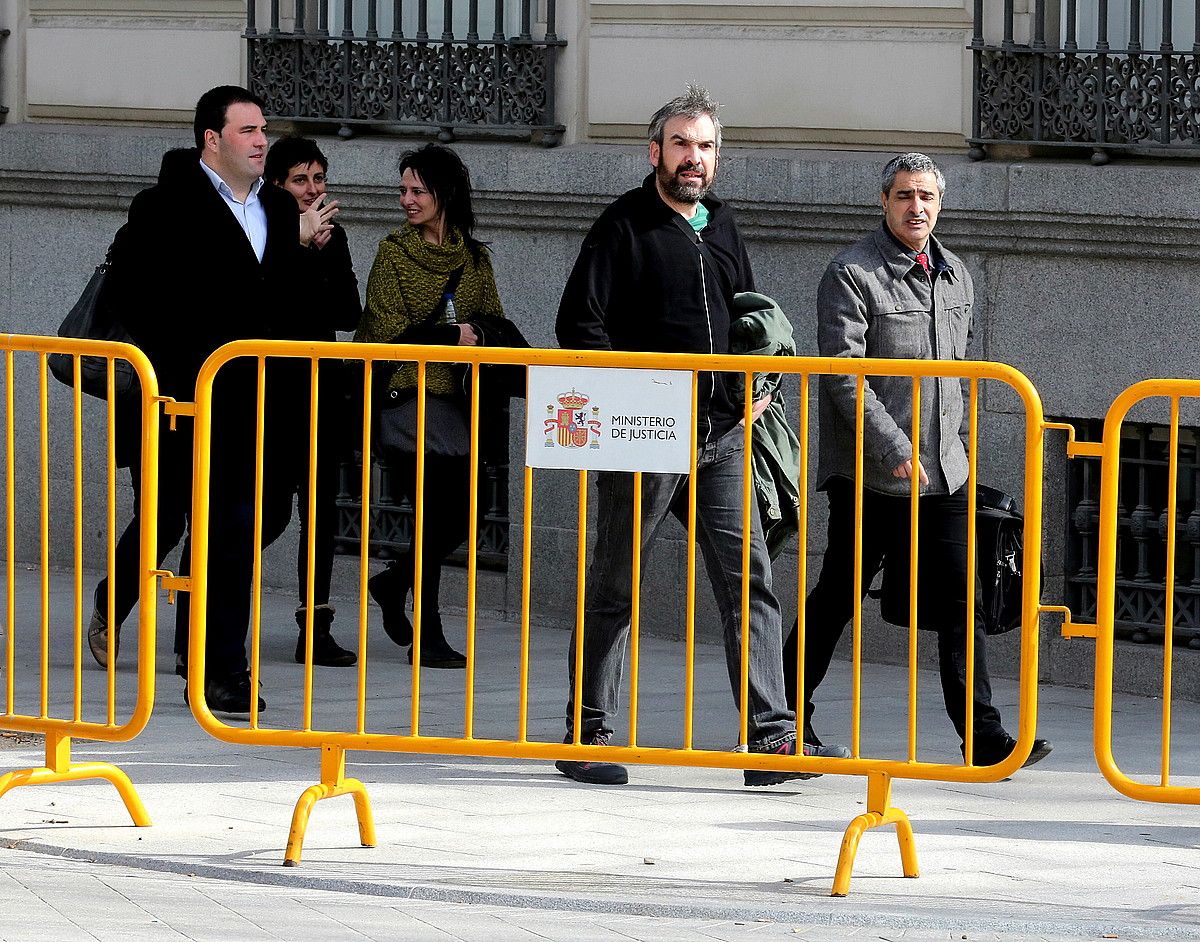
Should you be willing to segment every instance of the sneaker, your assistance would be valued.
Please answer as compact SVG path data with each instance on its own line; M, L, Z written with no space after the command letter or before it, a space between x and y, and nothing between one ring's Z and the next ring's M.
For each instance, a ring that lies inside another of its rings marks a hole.
M556 769L566 776L580 783L598 785L627 785L628 777L626 768L620 764L594 761L579 761L557 760L555 764ZM580 742L585 745L605 746L609 744L610 733L596 733ZM563 739L565 744L571 743L573 738L569 735Z
M1017 741L1006 734L1003 738L990 742L975 742L973 758L973 765L978 766L996 765L1006 760L1016 747ZM1023 768L1032 766L1048 755L1054 747L1047 739L1035 739L1028 757L1023 764ZM965 758L965 742L959 746Z
M251 697L250 676L248 671L241 671L230 675L206 678L205 689L205 700L210 711L247 716L251 711ZM259 696L257 702L259 714L266 710L265 701ZM189 704L188 689L185 684L184 693L184 701Z
M107 669L108 665L108 624L105 616L97 606L92 614L87 633L88 646L97 664L102 668ZM120 641L120 626L116 627L114 634L114 658L118 656Z
M790 780L806 780L819 777L822 773L810 772L788 772L773 770L744 770L744 784L749 787L777 785ZM804 742L801 755L808 757L837 758L851 758L851 752L847 747L837 744L810 743ZM796 740L786 740L770 750L753 748L749 751L760 752L768 752L779 755L796 755Z
M341 647L331 635L331 625L335 611L331 606L324 604L314 606L313 641L313 664L320 666L352 666L358 661L355 653ZM294 657L298 664L304 664L306 655L305 632L306 610L302 605L295 613L299 631Z

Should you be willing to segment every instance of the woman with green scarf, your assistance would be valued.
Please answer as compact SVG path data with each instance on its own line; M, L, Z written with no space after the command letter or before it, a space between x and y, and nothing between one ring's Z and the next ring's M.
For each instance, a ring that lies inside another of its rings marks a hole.
M475 345L487 342L488 321L504 317L487 248L473 236L475 223L468 170L454 151L435 143L401 156L400 202L408 221L383 239L369 276L363 318L355 334L356 342ZM468 409L460 365L429 362L426 369L426 419L420 639L422 667L464 668L466 659L446 641L439 612L440 565L469 535L469 450ZM388 383L380 436L403 493L416 508L415 428L417 365L408 361L395 370ZM411 548L368 581L369 596L382 608L384 629L400 647L412 644L412 627L403 609L414 580L414 556Z

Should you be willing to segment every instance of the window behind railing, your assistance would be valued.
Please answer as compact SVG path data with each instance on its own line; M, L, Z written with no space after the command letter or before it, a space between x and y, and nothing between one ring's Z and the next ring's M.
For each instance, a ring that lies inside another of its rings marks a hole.
M1104 163L1110 150L1134 150L1145 153L1200 152L1200 0L1031 0L1030 14L1016 17L1013 0L975 0L972 51L974 60L972 158L983 158L987 144L1020 143L1092 148L1094 163Z
M445 142L460 134L536 138L548 146L558 143L564 128L556 121L554 106L554 67L559 48L566 44L555 33L556 0L342 0L249 0L247 18L249 87L266 101L268 117L340 125L346 134L356 125L374 125L435 132Z
M1162 642L1165 620L1169 427L1163 425L1126 423L1122 437L1117 516L1116 635L1140 642ZM1200 446L1200 437L1194 429L1180 428L1176 528L1174 629L1176 641L1200 649ZM1067 570L1068 605L1079 621L1095 619L1100 485L1100 459L1072 459L1068 481L1068 535ZM1101 421L1076 422L1080 440L1099 441L1103 430Z

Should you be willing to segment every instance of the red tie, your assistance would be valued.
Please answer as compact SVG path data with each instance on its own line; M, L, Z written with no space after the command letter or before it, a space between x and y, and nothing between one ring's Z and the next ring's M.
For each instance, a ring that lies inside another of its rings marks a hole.
M916 256L916 261L920 264L927 276L928 276L930 272L929 255L925 252L919 252Z

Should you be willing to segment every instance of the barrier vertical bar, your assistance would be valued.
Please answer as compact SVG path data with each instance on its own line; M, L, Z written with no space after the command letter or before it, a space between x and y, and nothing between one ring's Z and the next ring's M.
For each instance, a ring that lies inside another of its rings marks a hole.
M797 660L795 666L797 681L796 721L799 729L805 721L801 717L806 710L805 683L807 577L808 515L808 470L809 450L808 446L810 395L808 374L799 374L800 397L799 404L799 441L801 450L798 468L798 519L797 546L798 564L797 587Z
M1179 422L1180 396L1174 394L1171 398L1171 417L1168 468L1168 495L1166 517L1165 609L1164 614L1162 715L1161 724L1161 785L1169 786L1171 751L1173 670L1173 642L1175 599L1175 570L1176 554Z
M366 730L366 688L368 649L367 633L368 625L368 566L370 539L372 453L371 448L372 412L373 360L364 360L362 396L363 408L361 435L362 444L360 476L359 623L357 711L357 731L361 734Z
M107 446L106 450L107 476L106 480L107 548L106 570L108 591L105 603L106 623L109 627L106 640L108 670L106 678L106 689L107 723L115 726L116 716L116 631L111 627L115 625L116 548L116 397L114 360L109 358L106 365L106 388Z
M574 663L573 720L573 742L578 745L581 741L582 703L582 683L585 637L586 543L587 501L587 470L579 470L578 475L577 554L576 642Z
M480 375L480 364L475 364L471 368L469 496L468 500L469 526L467 567L466 654L464 714L464 739L473 739L473 711L474 707L477 575L478 545L478 477L479 459L478 450Z
M638 693L640 662L640 591L642 524L642 471L635 471L633 477L631 578L632 582L630 628L630 694L629 743L631 747L637 745Z
M262 514L264 463L264 445L266 362L265 356L260 355L256 359L257 376L256 403L254 488L254 513L252 531L253 556L251 594L250 695L250 728L258 728L258 697L260 670L261 612L261 576Z
M40 718L48 718L49 686L49 487L49 454L47 356L43 351L38 353L40 409L40 504L41 569L40 576L41 600L40 647L41 660L40 673Z
M854 514L855 524L853 562L853 579L852 658L851 749L854 758L860 756L861 686L862 599L863 595L862 560L863 494L865 412L865 375L859 374L856 379L855 436L855 473Z
M909 539L910 561L909 584L909 630L908 757L910 762L917 761L917 697L918 613L919 511L921 462L920 456L921 381L919 376L912 379L912 408L913 414L911 432L912 457L910 480L910 532Z
M695 613L696 499L697 495L696 474L697 469L699 373L692 371L689 475L685 591L685 681L684 734L683 749L690 750L693 745L694 696Z
M752 431L753 415L753 371L743 373L743 438L742 553L740 638L741 656L739 670L739 712L741 744L748 744L749 706L750 614L750 576L752 505L754 499Z
M976 586L978 577L977 540L976 532L977 492L978 379L971 378L968 406L969 412L968 469L967 494L967 571L965 630L965 686L966 690L964 748L964 761L966 765L973 765L974 726L975 654L975 618Z
M302 711L303 730L312 729L314 632L316 532L317 524L318 465L317 461L319 425L319 357L314 357L310 360L309 399L309 445L307 459L307 492L305 496L307 520L306 535L304 644L305 660L303 667Z
M522 567L520 645L520 683L518 695L518 742L527 742L530 623L532 534L534 493L533 488L533 469L527 463L524 470L524 505L522 535Z
M82 716L83 560L83 481L82 452L82 416L81 361L79 355L74 355L72 359L73 379L72 399L73 409L73 506L74 510L73 531L74 568L73 577L74 610L72 624L73 687L73 720L80 723Z
M427 361L423 359L418 361L417 380L417 409L416 440L419 444L416 454L414 524L412 542L414 559L413 608L413 641L411 649L412 671L411 732L413 736L419 735L421 646L424 607L423 590L424 507L426 428L427 413L426 386Z
M6 642L6 695L5 700L6 714L14 713L14 680L16 623L15 616L15 459L14 416L14 351L5 350L5 412L6 548L6 621L8 628Z

